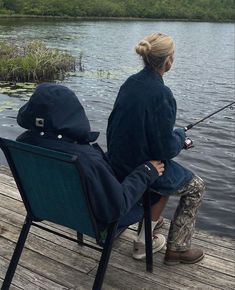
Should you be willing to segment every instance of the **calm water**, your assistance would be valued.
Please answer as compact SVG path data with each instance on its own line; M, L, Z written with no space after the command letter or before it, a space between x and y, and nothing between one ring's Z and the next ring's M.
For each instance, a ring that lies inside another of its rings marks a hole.
M120 86L127 77L141 68L141 63L133 48L142 37L151 32L160 31L172 35L176 44L175 62L172 71L165 76L165 82L173 91L178 104L177 125L184 126L201 118L234 100L234 24L167 22L146 22L138 21L134 22L122 21L109 22L101 21L97 22L91 21L80 22L31 20L2 20L0 22L0 40L10 39L20 43L25 41L37 39L42 40L50 47L56 47L68 51L76 57L82 51L85 70L83 73L77 73L66 78L62 83L75 91L86 110L93 129L101 132L99 142L105 150L106 146L105 134L108 117ZM181 153L177 160L198 174L205 180L207 188L203 205L200 210L197 226L211 232L233 236L234 227L235 191L234 176L234 152L235 134L234 127L235 119L234 110L227 109L188 132L188 136L192 137L195 143L195 148ZM18 109L27 99L27 93L17 93L12 96L5 94L0 94L0 135L9 138L15 138L22 130L16 125L15 118ZM166 217L171 217L177 201L173 197L165 212ZM0 162L6 163L1 155Z

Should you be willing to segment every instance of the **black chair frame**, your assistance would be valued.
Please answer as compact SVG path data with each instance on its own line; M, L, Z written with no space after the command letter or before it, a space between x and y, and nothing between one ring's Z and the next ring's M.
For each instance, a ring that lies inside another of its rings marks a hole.
M79 244L79 245L86 246L94 250L101 252L101 256L92 290L101 290L111 252L114 239L123 231L118 229L118 220L109 225L106 238L104 244L101 243L101 238L89 200L89 193L86 184L86 178L80 165L79 164L77 155L72 157L71 161L76 166L82 181L83 189L87 194L87 203L92 219L94 230L96 234L96 242L100 247L89 244L83 241L83 234L77 231L77 237L76 239L53 230L49 229L41 224L38 223L43 222L33 215L18 173L11 154L5 141L10 142L6 139L0 138L0 147L4 153L16 183L26 209L27 213L25 220L12 257L2 285L1 290L8 290L10 286L20 258L31 226L34 226ZM151 216L150 192L146 191L144 195L144 209L145 227L146 249L146 269L149 273L153 271L152 246ZM14 141L10 141L13 145L18 142ZM32 146L27 144L26 146Z

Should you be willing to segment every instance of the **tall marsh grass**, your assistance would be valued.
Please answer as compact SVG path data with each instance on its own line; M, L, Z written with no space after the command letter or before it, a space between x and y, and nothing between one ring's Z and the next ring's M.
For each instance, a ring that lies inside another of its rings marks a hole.
M34 82L49 81L56 79L63 79L66 72L71 71L75 71L75 58L67 53L59 51L58 49L51 48L47 48L43 42L37 41L32 41L34 42L27 43L21 46L12 43L6 42L0 42L0 81L30 82Z

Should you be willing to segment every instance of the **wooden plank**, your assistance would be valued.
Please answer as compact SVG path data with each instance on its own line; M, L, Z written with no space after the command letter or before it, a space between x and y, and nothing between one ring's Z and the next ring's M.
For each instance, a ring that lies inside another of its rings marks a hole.
M193 241L195 246L199 246L203 248L207 254L221 259L224 260L233 262L234 260L234 252L233 250L229 248L225 248L220 245L214 245L212 246L210 242L206 241L196 238L194 238ZM13 211L21 214L24 215L26 214L23 204L20 202L9 198L5 196L1 196L1 205L10 210L12 209ZM126 231L125 234L120 237L125 239L126 236L128 240L129 240L133 238L133 232L131 231ZM70 233L71 233L71 230L66 230L66 229L59 226L53 225L54 228L55 226L59 229L63 228L62 232L63 231ZM161 232L165 235L167 235L167 231L165 229L158 231Z
M103 290L122 289L175 289L203 289L207 290L224 289L235 289L235 282L234 239L223 237L214 236L202 231L195 233L194 240L194 244L204 248L206 252L206 257L199 263L192 265L179 265L172 267L167 266L163 264L164 250L154 255L154 273L147 273L145 270L145 261L134 261L131 256L132 248L132 240L135 232L131 230L127 230L115 243L109 265ZM58 285L64 289L91 289L96 271L96 267L100 254L85 247L79 247L77 244L46 232L32 226L26 247L23 254L19 268L17 271L18 275L27 278L27 274L21 274L21 271L31 272L31 278L26 281L26 285L31 283L43 289L53 289L47 286L49 288L43 288L43 282L45 278L48 283L55 283L54 286ZM1 260L6 262L11 256L14 246L11 241L15 242L18 237L20 228L24 220L25 210L20 200L19 194L16 188L12 178L4 174L0 175L0 237L0 252ZM75 232L66 228L46 222L46 227L56 229L60 232L65 233L74 237ZM2 261L0 264L0 283L3 274L6 270ZM161 232L166 235L169 227L169 223L167 220ZM34 275L38 275L42 282L36 284L33 279ZM21 285L18 281L15 285L16 289L21 289ZM77 259L85 262L85 268L82 263L77 263ZM93 239L88 238L89 243L94 243ZM62 276L57 274L64 271ZM46 262L46 269L42 268ZM71 282L74 276L76 276L75 280ZM39 267L34 266L39 262Z
M30 271L19 265L18 264L17 270L14 276L14 282L13 280L16 289L31 290L42 290L40 289L49 290L47 289L54 290L67 290L68 288L62 286L31 271ZM1 257L0 262L0 277L3 279L5 276L6 270L8 267L10 261L7 259L3 257Z
M11 185L12 187L17 188L16 185L16 184L12 175L11 174L10 169L5 167L4 170L0 165L0 183L5 184Z
M209 242L212 245L216 245L233 250L235 250L235 239L234 239L230 237L219 235L213 235L209 233L202 230L196 230L194 234L194 239L198 239L205 242ZM166 219L165 220L163 230L169 231L170 221Z
M68 241L68 242L63 239L63 238L56 238L56 241L53 242L58 243L63 243L63 246L69 247L70 249L74 250L74 243ZM84 250L83 255L88 256L90 256L91 253L90 252L88 249L89 248L84 247ZM228 279L226 280L226 276L224 279L220 279L220 281L223 285L224 281L228 281L227 282L227 283L232 282ZM131 243L129 243L129 256L131 252ZM189 270L190 271L186 271L186 273L188 272L190 273L192 269L190 269L194 266L192 265ZM37 234L41 235L44 235L44 233L42 231ZM120 251L120 243L120 241L118 246L117 246L119 249L116 251ZM92 251L92 255L95 255L95 252ZM53 240L54 238L51 234L51 239ZM126 244L124 244L124 248L127 248ZM98 259L97 253L95 259ZM200 270L204 273L204 271L205 269ZM127 255L126 251L124 254L125 255ZM183 273L180 273L180 277L181 275ZM195 269L192 270L195 272ZM207 277L204 278L207 280ZM35 230L39 230L37 229L35 228ZM114 251L116 250L114 247ZM64 242L62 241L64 240ZM234 283L234 280L233 281Z
M114 285L113 285L112 284L112 289L115 289L116 288L114 286L117 282L116 279L117 273L121 274L120 275L119 277L123 277L124 274L128 274L126 272L122 273L119 273L120 271L117 270L113 271L111 275L112 279L110 277L110 281L108 282L107 283L107 289L111 289L110 287L110 283L112 282L112 283L114 282ZM131 289L133 288L125 288L125 287L131 283L131 279L127 282L126 282L122 280L121 282L123 283L124 287L124 288L120 288L119 285L116 289ZM70 266L74 268L77 268L76 264L75 266L73 261L71 258L71 262ZM31 246L30 248L27 242L26 248L29 249L34 250L35 246L34 244L31 249ZM47 253L41 253L45 256L50 257L52 258L51 255ZM58 254L56 254L53 258L55 260L58 262ZM61 250L61 254L64 255L64 250L65 249ZM0 252L0 256L4 255L5 256L6 254ZM96 271L96 270L93 272L92 272L95 277ZM143 280L141 279L137 279L133 278L134 282L135 280ZM77 257L77 259L81 259L81 256ZM4 236L5 238L5 234L9 232L7 231L8 232L4 232ZM164 288L164 287L161 289L171 289L169 288ZM155 284L151 282L150 285L151 285ZM149 287L145 289L152 289ZM136 288L139 289L143 289L145 288ZM142 281L142 285L144 285L143 282L144 281ZM41 245L37 245L36 248L39 246ZM115 278L113 281L114 276ZM130 261L133 262L133 261L134 260ZM177 289L182 289L180 288L179 288ZM94 267L91 269L92 270ZM93 276L92 278L94 278ZM133 285L135 285L134 283ZM29 238L30 240L30 237ZM97 266L97 263L96 264ZM140 284L140 281L139 282ZM146 281L145 282L146 284Z
M6 209L10 210L10 212L14 212L21 215L25 217L26 215L26 211L24 206L21 200L17 200L6 195L1 195L1 202L0 207ZM44 221L43 224L49 228L52 228L52 226L54 230L56 228L58 229L65 234L66 233L73 233L73 235L75 231L61 226L59 225L53 224L49 222Z
M22 201L17 200L7 196L1 194L0 196L1 198L0 205L1 207L17 213L22 214L20 215L26 216L26 211L24 206L22 202Z
M121 261L116 260L120 255L115 256L115 260L112 261L112 265L116 267L121 267L125 269L127 263L130 272L134 273L139 276L148 277L148 279L156 281L160 280L165 285L170 285L174 289L183 289L189 285L193 284L192 288L196 287L200 289L215 289L220 288L220 286L224 287L224 285L229 286L227 289L234 289L230 285L233 283L226 282L226 279L213 279L213 277L208 279L208 273L204 274L205 270L198 270L200 266L197 264L192 270L191 265L183 268L184 265L179 265L171 267L164 265L163 260L163 256L161 253L154 254L154 265L153 267L154 275L145 272L145 261L140 261L134 264L131 257L129 257L129 262L126 257L126 264L122 266ZM197 270L197 275L194 274Z
M235 239L229 238L230 237L217 236L209 234L203 231L198 231L200 232L195 231L194 238L199 240L202 241L208 242L211 244L209 245L221 246L224 248L229 248L227 249L235 250ZM14 198L14 199L21 200L20 196L17 189L13 179L12 177L5 174L0 174L0 194L1 192L5 195ZM169 228L169 221L165 219L165 223L163 229L164 233L167 233ZM0 167L0 171L1 173L1 169Z
M0 170L0 184L4 185L8 185L11 186L11 187L16 189L17 188L14 178L12 176L6 175L2 173L1 172Z
M126 272L135 273L137 273L141 277L146 279L145 265L146 264L142 263L142 268L139 268L139 263L135 261L130 257L131 249L130 247L128 254L129 254L128 261L127 263L126 261L128 256L126 251L124 255L120 255L120 253L118 250L118 254L114 251L112 255L112 259L110 261L110 265L114 266L118 269L122 269L123 262L121 261L125 260L125 265ZM154 279L154 283L156 283L161 285L161 281L165 281L166 285L173 287L176 289L182 289L182 287L186 287L186 285L182 283L182 276L178 274L173 275L173 279L169 279L169 276L167 272L160 270L159 272L159 268L157 265L158 269L155 271L157 272L157 276L153 279L151 274L150 273L151 279L147 276L151 283L150 282L150 286L153 282ZM84 254L86 255L90 255L92 254L88 252ZM7 225L2 224L6 229ZM4 236L6 236L6 232L5 231ZM60 243L64 240L60 241L58 242ZM74 250L74 247L70 250ZM190 282L189 280L185 282ZM36 240L35 243L37 243ZM63 245L64 247L64 242ZM28 249L28 244L27 247Z
M9 290L25 290L22 288L20 288L16 286L13 284L12 283ZM0 287L2 287L3 279L0 278Z
M91 289L93 282L88 276L81 272L73 269L73 268L53 260L49 258L26 248L24 248L19 264L20 265L25 268L58 284L67 288L73 288L78 286L82 289ZM9 260L12 255L12 251L14 247L14 243L4 238L0 237L1 251L0 255ZM15 271L19 273L18 269ZM51 289L48 286L47 289Z
M197 237L198 235L193 237L192 242L192 246L195 247L201 247L205 252L205 253L210 255L221 259L222 260L230 262L234 262L234 249L233 251L232 246L230 247L224 247L221 245L216 244L212 244L206 240L200 239ZM127 240L125 241L133 240L136 234L136 232L132 231L125 231L121 237L121 238ZM166 238L169 232L165 229L159 229L159 233L162 233ZM231 243L235 243L235 239L234 241Z
M201 231L199 232L195 232L194 239L198 239L198 243L200 243L200 241L209 243L211 249L211 245L218 246L222 246L223 248L227 248L233 250L235 249L235 239L234 239L227 237L219 236L221 237L211 235L205 232ZM4 174L0 175L0 181L1 179L0 186L0 192L1 192L5 195L21 201L21 199L15 184L12 177ZM168 231L169 227L169 221L165 220L165 224L163 228L165 235ZM2 180L3 178L4 182Z
M109 264L105 277L105 278L102 290L133 290L131 289L137 290L170 290L168 289L175 290L179 289L182 290L187 288L179 288L175 285L173 289L172 287L162 284L164 283L153 281L151 281L145 278L141 277L140 277L134 273L126 272L125 270L118 268L114 267ZM92 280L96 273L96 269L90 273L90 276L92 276Z
M3 195L13 198L17 200L20 200L21 202L21 198L17 188L14 188L16 187L9 184L5 184L1 182L0 183L0 194Z
M11 186L16 188L16 184L12 175L5 174L5 173L1 171L1 167L0 170L0 182L3 184L7 184L11 185Z
M27 239L25 246L26 248L45 256L46 256L58 262L62 263L80 271L81 272L88 273L96 266L96 262L90 258L80 256L75 252L64 247L60 245L56 245L55 243L45 240L42 235L42 237L36 236L32 233L30 233ZM3 223L1 220L1 224L6 230L0 235L3 237L13 242L17 242L19 235L19 230L21 230L13 225ZM81 247L75 243L74 242L74 246Z
M78 247L76 243L72 241L67 240L63 238L47 232L36 227L32 226L30 230L30 235L31 233L39 237L43 237L45 240L53 242L56 245L61 245L61 246L76 252L77 253L81 254L85 257L91 257L97 261L99 260L100 255L101 254L96 251L92 251L87 247ZM23 224L24 220L24 216L21 215L0 207L0 228L3 232L7 230L7 224L12 225L18 227L18 232L19 232ZM71 237L76 238L75 233L73 230L73 234L70 234ZM54 229L55 230L61 233L65 234L64 232L57 229ZM53 229L52 227L47 226L49 227L47 228Z
M12 176L11 171L9 167L4 165L0 165L0 173L1 173L8 176Z
M202 231L198 232L196 230L194 237L200 240L209 242L212 245L210 246L217 245L224 247L222 248L227 248L233 250L234 252L235 248L235 242L234 244L235 239L228 237L222 236L218 236L212 235L208 233L206 233Z
M195 269L195 265L190 265L190 267L188 266L182 271L179 270L178 267L173 267L175 272L178 273L178 276L174 274L175 278L181 279L182 274L190 277L194 279L197 279L198 275L203 277L203 278L206 282L208 279L208 275L210 275L213 279L212 283L213 282L216 286L216 282L219 285L223 285L223 284L227 285L228 289L233 287L234 285L234 278L233 280L229 279L231 277L224 277L224 275L222 275L223 277L221 278L216 275L216 279L213 278L213 271L209 269L205 270L202 266L200 269L201 270ZM123 246L121 240L119 240L116 248L118 248L117 252L119 252L124 248L126 251L127 246L124 242ZM131 251L131 243L129 238L129 249L128 254L125 250L122 254L125 256L130 255ZM89 250L84 248L85 249L83 255L88 255L89 257L90 253ZM10 213L8 210L6 215L8 219L14 213ZM59 238L59 243L64 243L62 238ZM192 276L190 272L197 273L198 274ZM38 235L43 235L45 234L41 231ZM21 217L21 224L23 221L23 217ZM55 238L51 234L51 239ZM181 265L181 270L182 268L186 265ZM65 243L66 247L67 245L67 240ZM18 217L20 215L14 214ZM15 218L14 218L12 222L14 222ZM55 243L57 241L57 237L56 239ZM226 269L226 264L224 266ZM71 248L71 245L68 246ZM159 265L156 266L159 267ZM132 234L133 236L133 231ZM115 252L115 247L114 250ZM93 250L92 253L93 255ZM207 272L209 271L210 273Z
M197 228L194 235L194 239L197 239L203 242L206 242L214 246L214 245L219 246L233 250L235 250L235 238L219 235L214 235L202 230L198 229L197 231ZM162 228L158 230L160 231L159 232L165 234L163 235L167 235L169 230L170 222L170 220L166 219L164 219L164 224ZM137 224L133 225L131 225L130 228L131 229L134 231L138 230L137 229Z
M228 269L224 269L227 267L227 262L221 263L220 259L213 261L214 257L210 257L208 254L201 262L193 265L183 265L183 264L172 267L166 266L163 263L163 258L164 252L163 249L160 253L154 254L154 269L160 275L165 272L170 273L177 279L187 279L187 282L200 280L211 285L218 286L223 288L225 284L228 289L235 289L234 262L230 264ZM132 243L129 243L120 239L117 241L117 250L127 257L131 252ZM132 270L136 272L138 270L134 269ZM159 271L161 268L163 272Z

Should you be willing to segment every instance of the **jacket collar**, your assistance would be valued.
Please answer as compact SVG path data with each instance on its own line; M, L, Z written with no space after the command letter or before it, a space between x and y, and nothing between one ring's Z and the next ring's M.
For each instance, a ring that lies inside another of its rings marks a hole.
M160 73L156 71L153 70L153 69L146 66L142 71L145 75L152 78L153 80L161 82L163 85L164 83L164 81Z

